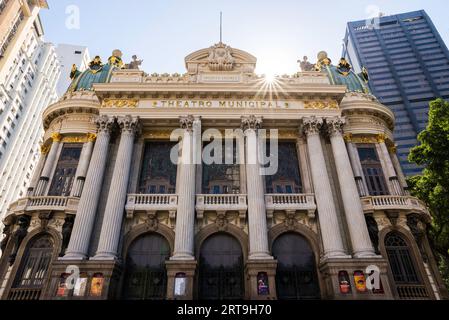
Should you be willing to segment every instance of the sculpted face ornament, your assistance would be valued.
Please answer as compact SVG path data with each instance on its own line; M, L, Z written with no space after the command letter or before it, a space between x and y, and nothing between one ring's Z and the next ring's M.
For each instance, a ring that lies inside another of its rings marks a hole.
M221 42L210 48L208 60L209 62L209 69L212 71L230 71L234 69L235 60L232 54L232 49L228 46Z

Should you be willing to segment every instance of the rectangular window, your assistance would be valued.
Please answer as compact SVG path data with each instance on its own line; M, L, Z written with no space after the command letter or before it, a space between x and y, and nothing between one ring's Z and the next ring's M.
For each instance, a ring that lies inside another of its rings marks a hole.
M302 193L302 185L299 167L298 155L295 142L279 142L278 147L278 171L273 175L269 175L265 176L266 190L267 193L272 193L274 191L279 194L292 193ZM267 142L267 154L270 154L270 146Z
M64 144L61 153L55 172L50 189L49 194L51 196L69 196L71 191L75 176L83 145L81 144Z
M170 154L173 147L175 147L175 143L169 142L146 142L145 147L138 192L142 194L155 194L158 192L161 194L174 194L176 189L176 183L177 165L171 161Z
M376 149L374 145L358 145L357 147L363 171L369 192L370 196L388 195L388 190L386 182L379 157L378 157Z

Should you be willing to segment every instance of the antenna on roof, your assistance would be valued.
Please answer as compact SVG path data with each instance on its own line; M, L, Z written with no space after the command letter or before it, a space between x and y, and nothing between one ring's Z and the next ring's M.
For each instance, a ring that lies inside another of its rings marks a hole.
M220 12L220 43L222 43L222 30L223 32L222 23L222 12Z

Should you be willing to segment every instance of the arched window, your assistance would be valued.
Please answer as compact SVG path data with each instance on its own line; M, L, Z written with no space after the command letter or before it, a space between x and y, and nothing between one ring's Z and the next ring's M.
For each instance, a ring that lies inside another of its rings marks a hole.
M166 295L167 277L165 265L166 260L170 257L170 247L168 242L163 236L153 233L142 235L131 244L128 250L125 269L125 280L123 290L124 298L129 300L150 299L164 299Z
M426 287L422 282L417 272L408 246L406 242L400 234L396 232L390 232L385 238L385 248L394 280L398 296L402 299L428 299L428 295Z
M41 289L46 278L47 272L51 262L54 248L54 243L52 237L47 234L36 237L26 250L13 287L18 288Z
M395 282L398 284L419 284L419 279L415 270L408 246L402 237L398 233L394 232L388 234L385 239L385 246L388 257Z
M232 236L225 233L219 233L213 235L204 241L201 247L200 255L199 278L199 298L206 300L242 299L244 293L243 270L243 255L241 246L238 240Z
M274 242L272 251L274 258L278 261L278 265L276 275L277 298L281 300L320 299L320 293L319 284L316 270L315 257L314 253L307 240L302 236L296 233L287 233L278 237Z

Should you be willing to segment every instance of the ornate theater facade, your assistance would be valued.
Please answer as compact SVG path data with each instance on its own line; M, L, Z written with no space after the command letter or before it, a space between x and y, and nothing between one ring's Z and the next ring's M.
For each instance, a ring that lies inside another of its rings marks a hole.
M57 299L359 299L441 299L445 292L426 235L426 227L432 220L424 203L410 195L395 150L392 132L394 127L394 114L372 95L367 87L368 73L357 75L344 60L335 66L323 51L315 65L305 65L302 72L269 80L255 74L256 58L245 52L220 44L193 53L185 58L186 74L147 74L132 64L124 66L117 49L104 65L98 56L85 72L72 71L72 85L60 101L48 107L43 115L45 132L42 154L27 196L11 204L6 217L0 264L0 298L12 300ZM267 164L259 161L260 155L272 160Z

